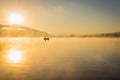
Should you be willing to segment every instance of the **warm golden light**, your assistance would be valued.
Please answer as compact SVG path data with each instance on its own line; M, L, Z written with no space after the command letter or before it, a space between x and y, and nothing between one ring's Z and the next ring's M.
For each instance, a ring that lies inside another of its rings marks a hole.
M9 63L20 63L23 59L23 53L19 50L16 49L12 49L8 51L7 54L7 59Z
M9 15L9 23L12 24L22 24L23 20L22 15L18 13L11 13L13 14Z

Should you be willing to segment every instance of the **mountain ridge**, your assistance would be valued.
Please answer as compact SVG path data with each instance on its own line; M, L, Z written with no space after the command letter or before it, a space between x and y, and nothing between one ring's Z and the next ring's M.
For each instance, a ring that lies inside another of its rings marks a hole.
M39 31L35 29L30 28L25 26L17 25L4 25L0 24L0 37L41 37L50 36L48 37L52 36L48 33L43 31Z
M79 35L74 34L62 35L55 35L55 37L84 37L82 38L90 37L88 38L97 37L107 37L105 38L110 37L111 37L115 38L120 37L120 32L112 32L110 33L104 33L92 34L87 34L81 35L77 34Z

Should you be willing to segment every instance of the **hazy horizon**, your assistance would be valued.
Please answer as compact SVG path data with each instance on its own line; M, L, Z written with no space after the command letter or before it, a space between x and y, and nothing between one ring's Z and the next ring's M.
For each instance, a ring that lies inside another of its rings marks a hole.
M48 32L52 34L88 34L103 33L116 32L120 32L120 23L119 25L120 17L120 1L118 0L12 0L14 1L6 0L0 0L0 24L10 24L8 21L8 16L12 13L16 12L22 15L22 16L24 20L22 25L23 25L34 28L39 30Z

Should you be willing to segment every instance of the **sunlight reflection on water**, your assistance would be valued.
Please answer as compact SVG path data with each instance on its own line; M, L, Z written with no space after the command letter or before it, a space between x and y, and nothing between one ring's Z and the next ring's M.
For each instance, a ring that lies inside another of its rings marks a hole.
M120 49L119 51L120 44L120 40L118 39L106 38L108 39L96 38L90 38L92 39L84 38L60 38L50 39L50 41L46 41L46 42L41 38L35 39L21 38L23 39L17 38L9 39L1 39L0 42L0 80L88 80L115 79L120 79L119 75L120 73L120 62L119 64L120 58Z
M7 55L5 56L7 56L6 60L7 58L8 63L15 64L21 63L23 60L23 56L24 58L23 53L23 52L17 49L11 49L7 51Z

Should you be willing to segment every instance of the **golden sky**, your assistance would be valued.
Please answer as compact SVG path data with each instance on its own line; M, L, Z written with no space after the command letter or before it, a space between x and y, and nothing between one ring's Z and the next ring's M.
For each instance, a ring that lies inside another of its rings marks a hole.
M24 19L24 21L22 25L28 26L39 30L48 32L54 34L83 34L94 33L111 32L115 32L120 31L120 23L119 25L120 17L120 0L0 0L0 24L9 24L8 20L8 16L12 13L16 12L20 14L21 14Z

